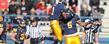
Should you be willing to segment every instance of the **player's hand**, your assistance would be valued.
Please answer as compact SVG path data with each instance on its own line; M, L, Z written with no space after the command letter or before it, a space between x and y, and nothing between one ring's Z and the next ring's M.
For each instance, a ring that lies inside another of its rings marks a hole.
M103 25L98 21L94 22L93 23L93 24L98 25Z
M26 39L29 39L30 38L29 34L27 37L26 35Z

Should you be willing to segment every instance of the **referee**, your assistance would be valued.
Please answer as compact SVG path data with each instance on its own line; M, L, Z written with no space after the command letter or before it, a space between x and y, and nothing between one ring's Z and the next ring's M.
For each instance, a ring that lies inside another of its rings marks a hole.
M36 24L38 24L38 20L37 19L33 19L31 22L31 25L29 25L25 28L27 28L27 32L26 33L27 35L30 39L30 44L37 44L41 41L39 40L43 40L41 42L41 44L44 44L44 38L43 38L44 36L41 32L41 30L39 26ZM41 37L42 39L39 39L40 35L39 37L39 33L41 33Z

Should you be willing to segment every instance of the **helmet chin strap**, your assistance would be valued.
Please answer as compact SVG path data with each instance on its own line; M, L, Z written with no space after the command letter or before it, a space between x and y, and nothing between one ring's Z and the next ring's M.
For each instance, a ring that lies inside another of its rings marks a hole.
M20 28L25 28L25 26L21 26L20 24Z
M24 28L26 27L21 27L20 25L20 28Z

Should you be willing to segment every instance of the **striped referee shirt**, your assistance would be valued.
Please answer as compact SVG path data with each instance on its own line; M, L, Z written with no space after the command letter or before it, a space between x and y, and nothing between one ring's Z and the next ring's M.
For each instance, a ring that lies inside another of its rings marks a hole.
M26 30L26 35L29 36L31 37L29 38L38 38L39 37L39 33L41 33L42 36L43 34L41 32L41 28L39 26L35 27L31 26L33 25L28 26L30 25L26 26L27 32Z

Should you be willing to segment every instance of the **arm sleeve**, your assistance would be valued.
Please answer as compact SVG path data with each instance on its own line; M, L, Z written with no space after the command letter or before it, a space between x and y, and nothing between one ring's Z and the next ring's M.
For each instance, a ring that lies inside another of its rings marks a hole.
M30 31L29 28L29 26L26 26L26 35L28 36Z

